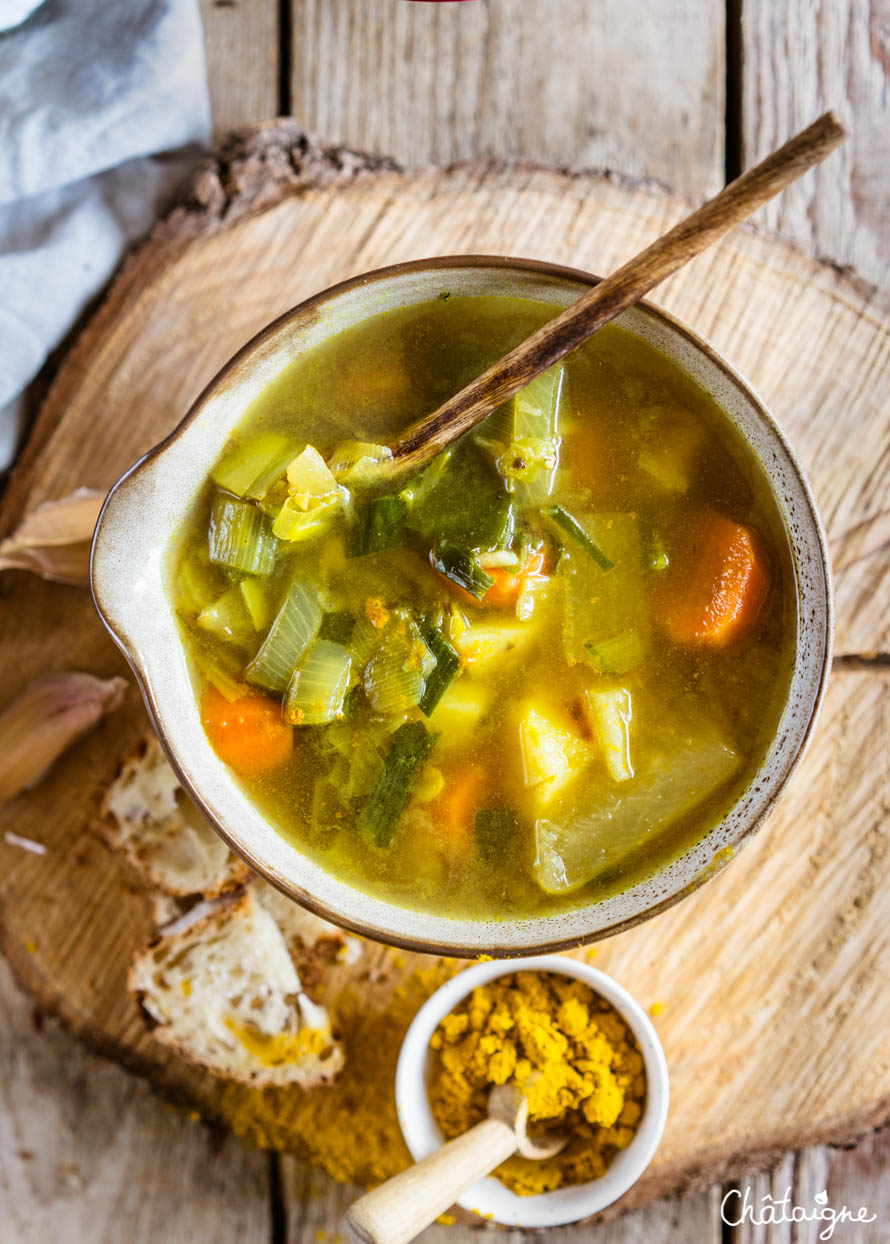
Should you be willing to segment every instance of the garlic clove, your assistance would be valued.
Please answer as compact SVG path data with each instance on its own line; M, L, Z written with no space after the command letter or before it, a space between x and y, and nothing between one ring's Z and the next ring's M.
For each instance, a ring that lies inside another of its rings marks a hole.
M78 489L67 497L43 503L25 517L14 533L0 543L0 570L12 568L26 569L52 580L76 586L86 586L89 582L89 556L93 532L105 497L104 493L89 489Z
M116 709L122 704L127 684L120 676L104 680L83 672L63 672L42 677L29 684L22 692L0 715L0 805L37 782L62 753L97 724L105 714Z

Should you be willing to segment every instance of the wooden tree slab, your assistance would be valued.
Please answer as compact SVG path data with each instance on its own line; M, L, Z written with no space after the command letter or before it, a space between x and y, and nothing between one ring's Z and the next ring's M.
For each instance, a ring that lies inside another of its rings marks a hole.
M730 868L679 906L599 947L596 962L619 977L646 1005L663 1004L657 1021L672 1071L672 1110L664 1142L647 1176L623 1202L629 1208L697 1179L710 1181L804 1143L852 1137L890 1116L890 936L881 900L890 879L887 831L888 669L863 657L887 652L888 512L886 473L890 427L882 407L890 349L889 300L772 238L742 230L671 280L660 300L717 344L765 393L809 470L830 531L837 573L840 661L810 753L769 825ZM533 255L603 271L625 258L682 213L684 205L656 188L527 167L469 166L410 174L351 152L324 150L286 122L238 138L196 176L183 201L128 263L61 370L5 501L0 528L7 529L23 509L82 485L103 488L175 423L218 366L259 327L304 296L348 275L400 259L460 251ZM129 888L89 825L99 790L146 721L134 687L125 707L58 764L47 780L0 811L0 916L4 946L17 973L77 1034L151 1077L157 1087L252 1136L317 1157L317 1098L292 1092L255 1093L190 1069L151 1040L123 986L130 955L150 931L147 901ZM99 625L87 594L14 572L5 579L0 621L4 700L38 672L67 667L125 673L121 659ZM378 1050L393 1063L400 1035L386 1006L408 979L418 1000L431 985L421 958L369 947L361 964L329 983L326 1000L346 1022L352 1069L323 1097L324 1112L349 1114L352 1097L363 1090L361 1051ZM33 856L1 840L6 829L43 841L48 854ZM394 1124L391 1101L381 1100L380 1114Z

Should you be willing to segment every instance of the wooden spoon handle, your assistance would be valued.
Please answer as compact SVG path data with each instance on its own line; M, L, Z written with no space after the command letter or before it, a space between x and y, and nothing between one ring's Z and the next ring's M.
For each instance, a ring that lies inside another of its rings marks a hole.
M418 1163L363 1196L350 1207L345 1218L352 1240L364 1244L406 1244L454 1203L467 1188L513 1154L518 1146L515 1130L498 1119L488 1118Z
M525 386L541 372L552 366L596 331L701 252L833 151L845 139L845 131L830 111L733 182L551 320L429 416L406 430L391 446L396 464L407 469L419 467Z

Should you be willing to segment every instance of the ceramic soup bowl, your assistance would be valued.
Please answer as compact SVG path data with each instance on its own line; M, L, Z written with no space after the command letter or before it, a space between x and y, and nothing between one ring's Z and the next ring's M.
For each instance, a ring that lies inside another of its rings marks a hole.
M785 524L792 554L798 600L797 652L790 690L778 729L759 771L721 822L696 845L653 876L610 898L557 914L512 920L453 919L410 909L370 895L331 874L276 831L211 747L204 733L171 595L171 555L180 529L213 464L253 399L297 356L356 323L386 310L436 299L443 287L463 296L498 295L539 300L561 308L577 298L597 279L582 272L538 262L485 257L420 260L358 277L319 294L282 316L245 346L211 382L169 437L145 456L112 488L97 525L92 554L92 588L98 611L135 672L159 736L186 790L219 833L254 869L303 905L340 925L377 939L430 953L509 956L554 950L596 939L648 918L687 894L715 872L761 824L796 767L812 729L830 663L832 603L826 544L812 496L797 460L763 402L724 360L678 321L644 303L621 315L619 324L671 358L716 400L760 461Z

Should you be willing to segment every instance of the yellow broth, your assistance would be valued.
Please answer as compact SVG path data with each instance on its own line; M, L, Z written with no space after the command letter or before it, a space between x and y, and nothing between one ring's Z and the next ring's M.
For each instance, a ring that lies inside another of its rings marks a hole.
M363 494L317 536L292 545L279 539L273 572L256 582L272 616L293 580L320 592L326 614L320 635L349 649L353 623L379 608L438 623L520 635L506 650L477 664L462 657L460 672L429 719L415 706L386 718L357 690L349 707L356 716L327 725L293 725L293 755L259 776L239 776L244 788L282 835L337 876L372 894L414 908L451 916L504 919L550 912L606 898L664 867L713 828L751 780L776 730L788 691L795 653L796 597L788 544L775 502L753 455L713 400L672 362L631 334L610 325L565 360L558 414L558 462L547 506L558 503L615 555L612 572L593 565L574 539L531 507L517 522L541 548L547 579L531 597L531 615L518 619L515 608L490 608L458 591L429 565L431 539L410 533L405 544L364 556L349 556ZM442 297L439 301L378 315L295 360L245 412L233 444L247 444L256 433L279 432L328 456L339 441L382 442L439 404L554 313L553 307L519 299ZM719 648L673 641L658 621L659 579L675 549L684 558L694 516L705 508L752 529L769 570L770 588L751 628ZM213 485L209 480L182 533L173 568L185 646L193 659L198 700L205 695L208 668L239 684L265 632L233 642L196 624L202 602L182 587L183 574L196 566L207 593L222 593L245 577L206 563ZM378 776L396 725L421 720L435 738L389 846L379 847L359 825L369 779L344 798L355 756L372 740ZM634 777L616 782L589 716L590 697L603 689L625 691L632 708L627 734ZM542 720L571 776L535 787L523 743ZM612 628L639 653L618 676L586 656ZM705 794L661 821L649 808L670 806L670 777L690 765ZM447 469L480 463L499 481L491 448L463 444ZM477 811L510 810L486 851L475 838ZM567 592L575 592L572 625L577 633L566 639ZM362 663L354 657L349 683L363 687ZM615 810L615 836L603 822L603 808ZM556 880L549 856L556 840Z

